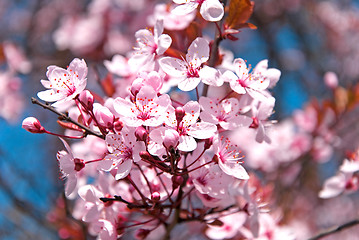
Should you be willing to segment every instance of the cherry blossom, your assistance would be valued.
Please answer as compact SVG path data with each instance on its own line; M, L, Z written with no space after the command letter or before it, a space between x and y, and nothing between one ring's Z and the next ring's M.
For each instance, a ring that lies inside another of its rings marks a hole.
M184 15L194 11L199 5L200 7L200 13L205 20L213 22L220 21L222 18L224 14L224 8L220 1L216 0L172 0L177 4L181 4L172 10L172 13L180 15Z
M156 19L166 19L163 23L164 28L170 30L182 30L188 27L190 24L194 19L196 15L197 14L193 11L187 14L183 14L179 17L178 15L172 13L171 8L169 8L167 4L157 4L155 7L152 15L148 17L147 21L149 25L154 26L156 22Z
M113 105L116 112L120 115L123 122L129 126L133 127L137 127L142 125L147 126L158 126L163 123L164 119L164 115L171 102L169 96L166 94L158 97L154 89L150 86L147 85L142 87L136 96L134 103L119 97L115 99Z
M159 63L163 71L172 77L179 79L178 88L184 91L190 91L197 87L197 86L201 81L206 84L216 86L220 86L224 83L219 77L219 73L216 69L202 64L206 62L209 58L209 45L208 41L203 38L197 37L191 44L188 50L185 60L181 60L176 58L168 57L164 57L159 60Z
M244 115L240 115L242 107L237 99L233 98L225 99L222 101L215 100L207 97L202 97L198 100L203 110L201 113L201 119L204 121L216 124L217 122L224 130L232 130L240 126L245 127L249 127L252 122L252 119Z
M198 102L194 101L188 101L183 107L184 115L181 121L177 121L176 116L176 110L170 106L168 110L165 123L170 127L176 130L179 134L179 142L178 149L182 151L193 151L197 146L197 141L193 138L202 139L206 139L212 137L217 132L217 128L214 124L202 121L203 122L198 122L198 118L200 113L200 106Z
M244 212L240 212L238 213L234 213L226 215L222 217L218 218L223 224L222 226L216 226L209 224L209 228L206 230L206 234L209 238L214 239L230 239L234 237L238 234L238 230L246 221L247 217L245 213Z
M230 87L236 92L240 94L248 94L255 99L262 101L266 101L268 95L265 91L268 87L273 86L278 80L280 76L279 70L275 69L267 69L267 61L265 60L261 61L250 73L250 67L251 66L247 67L246 61L240 58L234 60L233 64L235 68L235 73L229 71L225 71L222 78L226 81L230 83Z
M162 34L163 32L163 20L157 20L153 30L153 34L147 29L143 29L136 32L135 36L137 45L134 49L135 51L129 60L129 64L133 63L135 65L142 65L146 64L147 65L153 62L156 55L161 55L168 49L172 42L172 40L170 36L166 34Z
M75 190L77 183L77 176L78 172L82 170L85 166L84 160L77 158L74 157L71 149L67 142L61 138L60 139L63 143L67 151L60 151L57 153L57 157L63 178L66 178L65 191L66 196L68 196Z
M344 192L350 193L355 191L358 189L359 185L358 177L354 176L353 173L347 173L339 172L338 174L326 180L324 183L323 189L319 192L319 197L324 198L332 198L337 196Z
M230 140L228 138L224 139L222 136L219 140L218 137L213 143L213 147L216 155L218 159L218 164L222 171L231 176L235 177L239 179L249 179L249 176L246 171L241 164L241 160L244 156L240 154L241 153L237 150L237 146L231 144Z
M51 105L58 107L62 106L67 105L75 98L85 89L87 81L87 66L84 60L76 58L70 63L69 68L65 69L55 66L49 66L46 74L49 80L41 80L41 84L49 90L46 90L38 93L38 97L42 100L49 102L57 102Z
M106 143L108 148L109 154L106 155L103 161L99 162L99 168L106 171L110 171L113 169L117 169L116 171L115 178L116 180L124 178L128 175L132 167L133 162L137 162L141 160L138 152L145 150L143 142L137 142L134 133L134 129L130 128L124 128L120 134L110 134L106 135Z
M272 114L274 106L275 101L276 100L272 97L265 102L260 102L258 107L254 106L252 109L252 113L253 115L252 117L253 121L250 127L256 129L257 132L256 137L256 141L260 143L264 141L268 143L272 142L271 141L268 136L266 132L266 128L272 124L267 120Z

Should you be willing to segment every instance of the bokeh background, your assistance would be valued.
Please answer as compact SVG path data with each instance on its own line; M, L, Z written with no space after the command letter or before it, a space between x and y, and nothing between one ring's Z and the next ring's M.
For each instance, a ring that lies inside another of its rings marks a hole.
M97 85L97 78L105 78L106 71L103 65L104 60L109 60L115 54L126 54L134 44L134 34L136 30L148 26L147 18L157 0L132 1L128 0L0 0L0 169L0 239L52 239L65 238L70 234L61 231L61 225L51 222L51 213L64 206L63 197L63 182L60 177L55 153L61 148L60 140L53 136L30 134L21 128L21 120L28 116L36 116L46 128L54 132L61 131L56 122L57 116L31 103L30 98L35 96L42 87L39 79L46 79L46 68L50 65L66 66L74 57L85 58L90 70L87 87L102 94L101 90ZM326 72L331 71L337 74L341 86L347 87L353 85L358 81L359 71L359 1L342 0L332 1L300 0L255 0L254 14L249 21L257 26L257 30L243 29L237 36L240 40L233 42L226 42L221 45L253 65L263 59L268 59L270 67L281 69L282 77L273 92L277 100L273 119L282 120L291 116L294 110L302 108L313 98L320 100L331 96L332 92L324 83L323 78ZM322 179L335 174L335 164L329 162L322 166ZM345 204L345 209L357 206L352 198L345 198L332 205ZM319 219L324 227L334 223L327 220ZM72 220L65 211L63 217ZM333 158L342 156L335 153Z

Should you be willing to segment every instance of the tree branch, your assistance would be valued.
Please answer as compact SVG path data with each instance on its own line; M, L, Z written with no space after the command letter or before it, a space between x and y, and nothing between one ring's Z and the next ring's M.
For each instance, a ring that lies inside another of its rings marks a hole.
M332 228L315 236L308 239L309 240L318 240L324 237L338 232L346 229L347 228L354 226L358 224L359 224L359 219L355 219L353 220L338 226Z
M85 131L85 134L90 134L96 136L100 138L105 139L105 136L96 132L85 126L73 120L65 114L58 111L49 104L47 103L43 103L33 97L32 96L31 101L32 103L40 106L53 112L59 116L64 120L72 123L79 127Z

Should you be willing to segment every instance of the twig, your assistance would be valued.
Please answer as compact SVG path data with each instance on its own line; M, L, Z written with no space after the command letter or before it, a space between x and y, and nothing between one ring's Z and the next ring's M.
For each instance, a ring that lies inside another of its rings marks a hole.
M359 224L359 219L355 219L353 220L348 222L330 229L315 236L308 239L309 240L317 240L329 235L336 233L345 229L356 225Z
M72 123L79 127L85 131L85 134L89 134L94 135L100 138L105 139L105 136L96 132L95 132L89 128L73 120L65 114L58 111L49 104L47 103L43 103L32 97L31 100L32 103L40 106L53 112L59 116L64 120Z
M105 203L111 201L118 201L126 204L129 209L138 208L147 208L145 209L152 207L151 205L146 205L148 204L144 205L146 204L140 205L134 204L125 200L120 196L116 196L115 194L114 198L108 198L106 197L100 198L101 201Z

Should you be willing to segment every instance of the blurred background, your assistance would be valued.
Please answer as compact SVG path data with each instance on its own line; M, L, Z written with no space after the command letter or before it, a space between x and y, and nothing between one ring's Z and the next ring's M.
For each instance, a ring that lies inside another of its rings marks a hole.
M137 30L148 26L147 17L151 14L156 3L164 1L146 0L133 1L129 0L0 0L0 181L0 239L75 239L75 232L83 226L69 216L63 196L63 186L56 159L56 152L62 147L58 138L45 135L30 134L21 128L21 122L25 117L34 116L49 130L56 132L61 131L56 122L57 116L31 103L30 99L43 89L39 81L46 78L46 68L50 65L65 67L75 57L84 58L89 66L88 88L103 94L97 84L98 78L103 78L107 75L102 61L111 59L114 54L126 54L134 45L134 34ZM357 84L359 73L359 2L347 0L327 1L303 0L255 0L254 12L249 22L257 26L256 30L244 29L237 36L240 40L232 42L223 42L221 46L233 52L235 56L245 59L254 66L262 59L268 59L270 67L279 68L282 73L281 78L274 90L276 106L273 118L281 121L291 116L296 109L304 108L307 102L316 99L320 100L332 97L333 91L324 83L323 78L328 71L336 73L341 86L348 88ZM327 207L324 203L316 216L317 229L325 228L338 223L338 218L348 219L349 213L355 217L356 211L352 212L358 205L353 198L342 197L325 203L329 206L344 205L342 213L326 212ZM320 178L322 181L335 173L337 164L328 162L322 166ZM334 152L332 159L341 158L344 154ZM334 216L336 221L329 220Z

